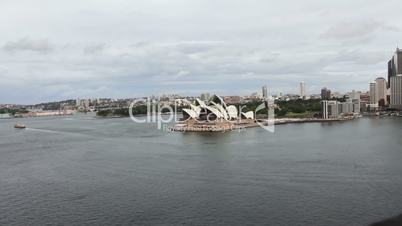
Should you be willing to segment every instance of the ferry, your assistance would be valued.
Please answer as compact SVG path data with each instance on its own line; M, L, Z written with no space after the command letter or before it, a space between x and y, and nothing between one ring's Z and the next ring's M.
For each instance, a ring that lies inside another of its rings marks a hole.
M25 125L21 123L18 123L14 125L14 128L19 129L24 129L27 127Z

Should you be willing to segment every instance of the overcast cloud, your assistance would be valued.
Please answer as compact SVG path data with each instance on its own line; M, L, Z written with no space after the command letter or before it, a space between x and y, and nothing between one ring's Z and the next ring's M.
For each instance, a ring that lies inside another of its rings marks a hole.
M0 103L35 103L54 100L103 97L132 97L170 93L193 95L208 92L224 95L245 95L259 91L261 86L267 82L271 93L297 93L299 81L306 81L309 93L318 93L323 86L342 92L353 90L367 90L369 82L379 76L386 76L387 63L398 43L402 46L402 2L398 0L339 0L335 1L315 0L298 1L236 0L137 0L91 1L72 0L66 1L46 0L0 0Z

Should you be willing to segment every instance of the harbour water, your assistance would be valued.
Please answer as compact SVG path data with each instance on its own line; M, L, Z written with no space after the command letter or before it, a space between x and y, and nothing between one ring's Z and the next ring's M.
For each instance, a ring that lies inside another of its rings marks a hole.
M402 118L365 118L344 122L276 125L276 133L271 133L259 128L251 128L241 132L219 133L171 133L158 130L156 124L136 124L126 118L110 119L97 119L90 115L63 117L18 119L28 127L24 130L13 129L16 119L0 120L0 225L117 225L258 225L349 225L364 225L402 213Z

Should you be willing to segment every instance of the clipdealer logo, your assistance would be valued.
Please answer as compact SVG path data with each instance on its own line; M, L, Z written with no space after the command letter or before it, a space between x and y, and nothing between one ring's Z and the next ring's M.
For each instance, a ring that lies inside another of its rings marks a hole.
M179 103L176 99L173 106L154 100L156 99L147 98L146 101L147 111L147 115L135 116L132 110L141 103L143 106L143 100L135 100L129 104L129 115L131 120L136 123L157 123L157 128L161 130L167 129L167 125L174 123L184 122L177 117L181 114L178 114L178 107ZM255 119L255 123L260 127L269 132L274 133L275 131L275 126L274 122L275 120L274 107L273 109L274 102L272 98L268 98L255 108L257 109L253 111L255 118L259 112L267 108L267 118L259 119ZM207 110L203 109L200 111L206 113L206 117L202 120L195 118L196 121L201 122L203 121L212 122L217 120L214 114L205 112ZM244 105L238 107L238 122L241 123L242 121L242 110L247 107ZM235 130L243 131L246 129L244 128L238 128ZM236 129L232 126L230 130L232 131Z

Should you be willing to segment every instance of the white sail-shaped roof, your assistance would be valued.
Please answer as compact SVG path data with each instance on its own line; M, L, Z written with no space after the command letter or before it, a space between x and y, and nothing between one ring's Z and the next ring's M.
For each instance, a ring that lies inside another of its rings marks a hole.
M237 119L238 117L238 113L237 108L233 105L229 105L226 109L230 119Z
M226 104L223 99L219 96L215 95L214 94L211 100L216 103L222 105L224 108L225 109L227 108Z
M254 119L254 112L253 111L249 111L245 113L243 112L241 113L243 117L245 117L247 119Z
M196 106L192 104L190 104L191 109L197 113L197 116L200 114L201 108L200 106Z
M205 108L212 112L212 113L216 115L217 118L224 118L223 114L217 109L209 106L206 106Z
M211 100L212 105L218 110L220 111L223 116L223 118L227 120L228 119L228 115L226 110L223 106L212 101Z
M196 98L196 106L200 106L202 108L207 106L204 101L203 101L198 98Z
M182 109L184 114L187 114L190 118L194 118L194 119L198 118L199 115L193 110L191 109Z
M223 114L217 109L213 107L209 106L204 106L206 107L202 108L199 116L204 115L204 116L211 113L215 115L217 119L218 118L224 118Z

